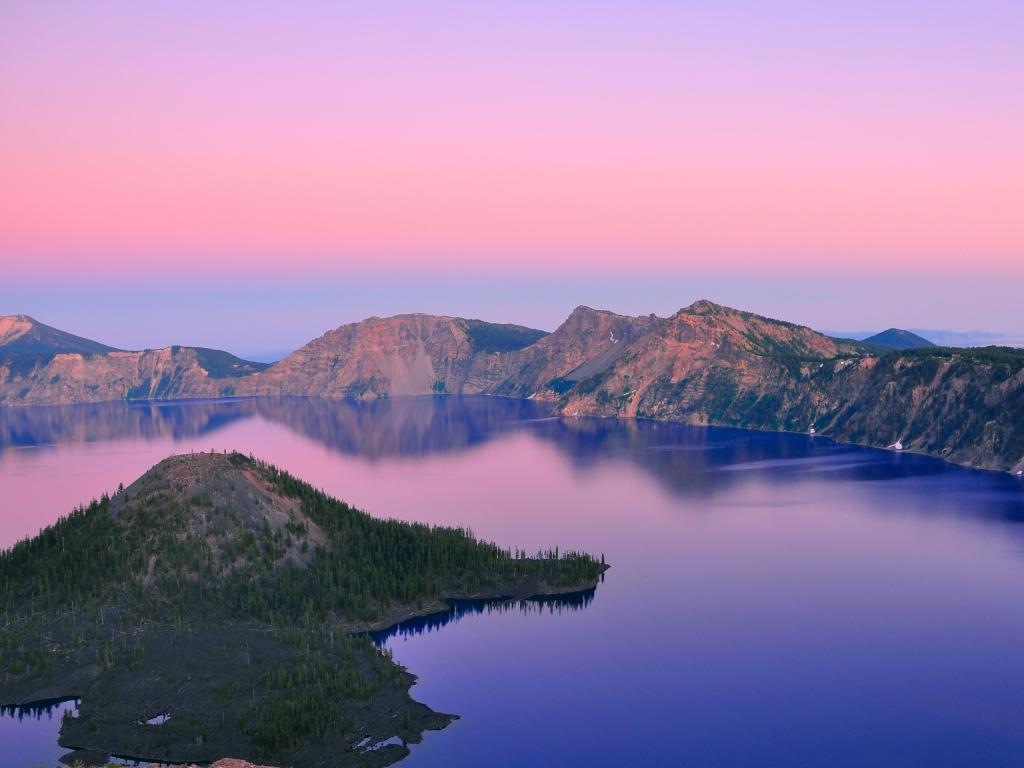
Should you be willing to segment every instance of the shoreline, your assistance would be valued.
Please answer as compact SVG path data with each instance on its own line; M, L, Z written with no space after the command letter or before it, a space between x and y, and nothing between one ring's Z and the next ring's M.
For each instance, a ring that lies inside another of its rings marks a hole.
M600 577L594 580L562 588L552 588L539 591L531 590L498 590L467 595L446 595L421 608L390 614L379 621L367 624L356 624L340 625L351 634L370 634L387 632L408 621L447 614L453 610L448 601L495 602L541 599L551 597L564 597L583 593L596 588L604 574L611 566L606 564L601 567Z
M595 589L603 576L612 566L604 564L597 579L562 588L550 588L539 591L533 590L497 590L466 595L447 595L419 609L404 610L390 614L375 622L367 623L349 623L341 622L337 625L340 630L350 635L385 633L408 621L435 616L443 616L454 610L448 601L489 602L501 602L576 595ZM22 701L8 702L0 701L0 708L15 710L42 709L70 701L80 701L84 694L75 690L59 694L57 687L48 689L44 688Z
M232 403L284 398L333 402L344 401L363 403L385 400L399 400L425 398L472 398L481 397L551 404L553 418L574 419L590 418L714 428L735 429L766 434L801 435L807 437L824 437L836 444L925 457L938 460L951 466L1007 475L1018 479L1024 471L1024 457L1015 465L1007 469L960 461L954 461L942 455L912 448L892 449L889 445L851 441L837 438L824 431L813 434L806 432L748 426L712 421L705 422L676 419L601 413L597 412L568 414L556 410L557 400L486 393L426 393L417 395L389 395L371 400L348 396L300 395L234 395L222 397L203 397L140 399L121 399L42 404L38 403L0 402L0 409L47 408L63 408L110 404L145 405L160 407L203 404Z

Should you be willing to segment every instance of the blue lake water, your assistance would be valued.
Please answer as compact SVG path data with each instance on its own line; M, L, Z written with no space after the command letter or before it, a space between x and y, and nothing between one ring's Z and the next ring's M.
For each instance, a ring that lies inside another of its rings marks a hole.
M77 504L130 481L169 453L216 449L249 451L376 515L467 526L504 546L582 548L605 556L612 567L596 591L570 603L457 606L451 616L404 626L380 639L420 678L412 694L436 710L459 714L461 719L415 746L404 766L1020 766L1024 759L1024 483L1010 476L962 469L932 459L834 444L825 438L613 420L553 418L541 404L494 398L398 398L371 404L300 399L0 409L0 548L36 531ZM53 765L63 750L55 744L61 718L21 719L0 715L0 768Z

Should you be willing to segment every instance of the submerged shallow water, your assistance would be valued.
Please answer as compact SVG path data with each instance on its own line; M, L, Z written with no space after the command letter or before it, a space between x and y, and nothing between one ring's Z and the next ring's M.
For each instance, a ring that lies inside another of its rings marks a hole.
M457 713L461 719L415 746L403 766L553 766L557 765L1008 766L1024 764L1024 483L1012 477L957 468L929 458L844 446L820 438L641 422L550 417L542 405L514 400L451 397L394 399L371 404L300 399L0 409L0 547L7 547L94 496L128 483L169 453L216 449L249 451L376 515L468 526L479 536L530 550L556 545L604 554L612 567L596 591L573 604L457 605L449 617L407 625L379 639L420 678L412 694L436 710ZM55 764L60 719L22 720L0 715L0 768Z

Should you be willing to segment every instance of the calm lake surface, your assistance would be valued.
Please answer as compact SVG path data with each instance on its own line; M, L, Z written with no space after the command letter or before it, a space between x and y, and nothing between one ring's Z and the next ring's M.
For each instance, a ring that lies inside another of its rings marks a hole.
M449 620L423 623L386 636L396 658L421 677L412 695L434 708L463 718L414 747L404 766L1020 766L1024 760L1024 483L1010 476L959 469L936 460L832 444L828 439L641 422L551 418L540 404L492 398L407 398L368 404L300 399L0 409L0 547L8 547L84 501L128 483L170 453L232 448L267 459L375 515L467 526L504 546L581 548L605 556L612 567L595 593L569 605L461 606ZM64 751L55 744L61 716L0 719L0 768L52 765Z

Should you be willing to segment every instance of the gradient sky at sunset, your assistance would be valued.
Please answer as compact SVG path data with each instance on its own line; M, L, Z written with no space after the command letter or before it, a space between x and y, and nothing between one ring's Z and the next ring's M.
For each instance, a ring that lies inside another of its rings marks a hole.
M0 5L0 311L46 315L81 333L98 320L66 322L90 309L88 295L163 294L190 286L193 315L215 323L226 306L234 309L232 330L210 331L206 343L255 349L262 343L243 334L261 322L290 339L367 314L443 309L547 326L578 302L639 311L670 311L702 295L829 328L873 328L892 324L1022 331L1024 310L997 304L1024 272L1024 4L1017 2L556 2L132 2L33 2ZM113 343L141 346L174 332L174 307L158 297L150 306L169 309L124 331L132 312L112 307L96 331Z

